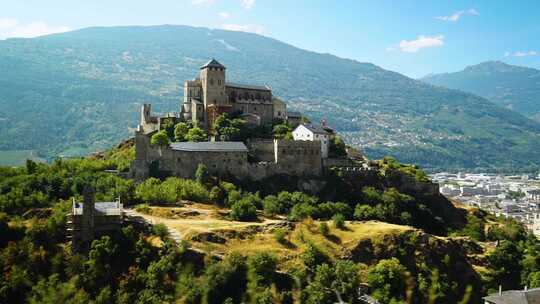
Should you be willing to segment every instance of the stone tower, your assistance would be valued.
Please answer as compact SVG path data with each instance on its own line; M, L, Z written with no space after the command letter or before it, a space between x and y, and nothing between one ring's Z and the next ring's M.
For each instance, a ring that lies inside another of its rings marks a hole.
M203 101L205 112L205 121L207 129L211 129L214 121L218 115L224 112L230 112L232 105L229 104L226 89L225 80L226 82L225 72L226 68L216 60L214 58L201 67L200 80L202 85Z
M83 190L82 222L81 227L81 244L89 244L94 238L94 223L95 201L95 193L92 187L86 185Z

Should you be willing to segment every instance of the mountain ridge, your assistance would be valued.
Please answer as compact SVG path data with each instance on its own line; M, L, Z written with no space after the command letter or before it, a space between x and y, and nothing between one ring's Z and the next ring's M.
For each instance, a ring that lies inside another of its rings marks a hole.
M446 73L427 75L420 79L424 82L453 89L457 89L479 95L499 105L516 111L530 118L537 120L540 118L540 70L528 67L518 66L509 64L502 61L487 61L478 64L465 67L462 71L450 73Z
M300 110L315 121L325 118L345 137L348 143L359 146L374 158L390 154L405 162L419 163L425 167L446 169L475 168L523 170L537 167L540 125L516 113L509 111L475 95L433 86L372 64L304 50L274 39L250 33L170 25L171 26L96 27L31 39L10 39L0 42L0 69L9 72L0 75L0 119L8 122L0 125L0 150L37 149L52 158L59 154L76 155L105 149L129 135L137 123L139 105L150 102L158 112L177 110L181 101L183 81L195 77L199 66L213 56L228 67L227 77L230 81L270 85L276 95L286 100L292 110Z

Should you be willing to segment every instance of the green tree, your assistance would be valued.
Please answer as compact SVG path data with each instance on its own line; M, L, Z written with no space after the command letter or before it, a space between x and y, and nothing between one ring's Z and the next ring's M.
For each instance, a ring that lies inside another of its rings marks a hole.
M155 133L151 138L151 144L156 146L165 147L163 146L168 146L170 142L167 134L166 131L162 130Z
M339 229L344 229L345 227L345 217L341 214L337 214L333 216L332 219L334 226L335 227Z
M406 284L407 272L405 267L395 258L385 259L381 260L372 268L368 271L368 282L373 291L372 295L382 303L392 303L402 301L404 300L406 292Z
M274 126L272 132L275 138L283 139L287 139L285 138L288 134L292 134L292 130L293 131L291 126L285 123L283 123Z
M176 140L176 141L181 142L186 141L186 138L190 129L188 124L184 122L180 122L175 126L174 131L174 136Z
M330 140L329 151L329 155L332 157L345 157L347 154L346 150L346 146L344 142L341 137L337 136L335 136Z
M233 204L231 208L231 212L230 214L232 219L239 221L249 221L256 220L257 218L257 214L255 205L249 200L245 199L241 199Z
M201 164L198 165L195 175L196 179L196 180L199 184L204 185L210 182L210 175L206 166L207 165Z
M325 237L329 235L330 230L328 224L325 222L321 222L319 226L319 232Z
M488 267L490 271L491 283L494 288L499 285L503 285L503 289L519 289L521 280L521 275L522 265L521 267L522 254L519 248L513 243L509 241L501 241L500 243L492 253L488 255L487 259L488 263Z
M205 131L200 128L196 126L195 126L188 131L186 138L187 141L196 142L198 142L207 141L208 137L208 136Z
M245 257L237 253L231 253L221 262L212 264L206 268L204 279L204 288L203 303L214 304L223 304L227 299L231 299L233 303L240 303L247 284L247 267Z

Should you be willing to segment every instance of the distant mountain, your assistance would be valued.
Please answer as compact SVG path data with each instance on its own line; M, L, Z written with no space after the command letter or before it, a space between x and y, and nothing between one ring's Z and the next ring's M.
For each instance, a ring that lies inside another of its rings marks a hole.
M467 67L462 71L454 73L436 74L432 74L422 78L422 81L435 85L456 89L476 94L507 108L512 109L526 116L540 120L540 70L525 67L510 65L500 61L489 61L476 65Z
M126 27L92 28L31 39L8 39L0 43L0 150L37 150L49 156L79 154L106 148L129 136L138 121L138 109L142 102L152 103L157 111L173 111L178 109L182 96L183 81L195 77L201 64L213 56L227 66L228 79L237 82L271 85L275 94L285 99L292 109L302 111L316 121L325 118L344 135L348 143L362 147L372 158L390 154L405 162L418 163L428 168L487 168L522 169L537 168L540 157L540 124L474 95L430 85L378 67L374 65L303 50L273 39L254 34L183 26L154 26L149 27Z

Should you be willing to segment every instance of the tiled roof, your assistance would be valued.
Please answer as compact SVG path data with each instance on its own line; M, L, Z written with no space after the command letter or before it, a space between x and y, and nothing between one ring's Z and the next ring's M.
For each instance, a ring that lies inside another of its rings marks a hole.
M329 134L329 132L325 130L322 126L318 125L308 124L301 124L301 126L303 126L312 132L316 134L320 134L327 135Z
M208 67L221 68L225 69L225 66L224 66L216 60L214 59L209 60L206 64L201 67L201 69L207 68Z
M269 87L265 86L253 85L241 84L237 83L227 82L226 85L226 87L230 87L237 88L254 90L267 91L271 91L271 89Z
M243 142L176 142L170 144L171 149L179 151L202 152L248 152L247 148Z

